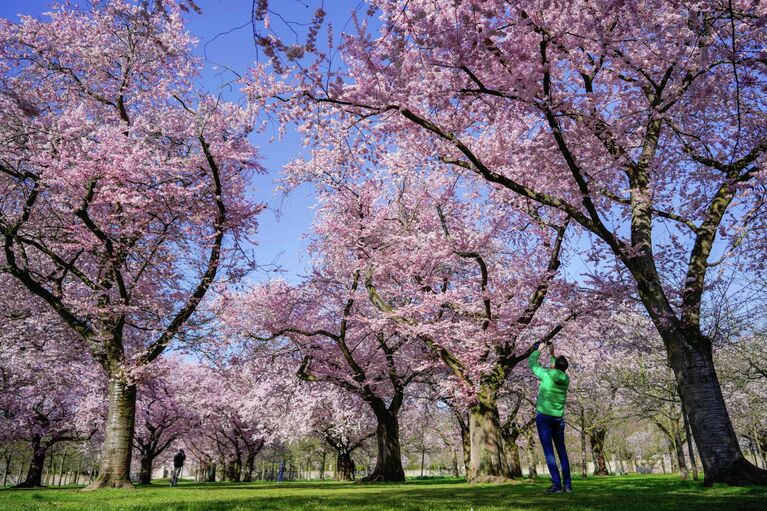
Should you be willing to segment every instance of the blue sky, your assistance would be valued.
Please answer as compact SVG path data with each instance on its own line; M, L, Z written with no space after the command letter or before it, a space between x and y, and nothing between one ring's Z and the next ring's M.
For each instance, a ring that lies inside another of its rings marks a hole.
M253 248L256 261L261 265L278 264L284 270L283 277L295 281L307 266L306 240L301 236L309 231L314 215L313 209L314 197L310 186L304 186L286 196L276 191L274 182L284 165L302 150L296 137L289 133L284 140L270 143L271 132L252 136L253 143L260 147L268 173L254 179L253 194L256 199L267 204L269 209L261 215L259 232L257 238L258 245ZM199 41L196 52L206 59L202 82L207 90L214 91L234 77L226 68L244 74L257 56L250 23L252 0L196 0L203 11L202 15L192 13L187 16L187 28ZM52 4L52 0L0 0L0 16L16 22L18 13L40 17ZM325 2L326 18L339 34L350 18L350 13L361 4L359 0L330 0ZM297 0L272 0L272 4L286 19L303 21L311 19L312 12L305 1ZM266 273L258 272L252 277L258 281L266 278ZM279 31L279 24L274 20L273 27Z

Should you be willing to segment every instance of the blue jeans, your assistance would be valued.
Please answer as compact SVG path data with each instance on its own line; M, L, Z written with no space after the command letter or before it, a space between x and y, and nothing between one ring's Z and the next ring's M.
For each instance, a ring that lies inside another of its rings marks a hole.
M178 480L179 477L183 469L183 467L175 467L174 465L174 467L171 478L171 486L177 486Z
M536 421L540 442L545 455L546 461L552 480L552 486L559 489L563 488L554 452L554 447L556 447L562 469L562 473L565 488L571 488L571 479L569 463L564 438L565 422L563 418L546 415L536 412Z

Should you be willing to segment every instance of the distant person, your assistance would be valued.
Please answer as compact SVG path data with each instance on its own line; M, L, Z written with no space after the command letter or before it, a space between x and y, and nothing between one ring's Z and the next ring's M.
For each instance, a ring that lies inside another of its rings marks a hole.
M285 466L285 462L281 461L278 471L277 482L283 482L284 478Z
M171 486L177 486L178 479L182 472L184 463L186 457L183 449L179 449L175 455L173 459L174 469L171 478Z
M540 442L544 452L547 464L552 480L552 485L547 489L546 493L572 492L570 469L564 438L565 422L563 417L568 388L570 381L566 371L569 365L567 359L563 356L555 356L554 347L549 342L550 361L554 368L547 369L541 366L538 361L540 354L539 349L541 342L536 342L533 346L533 351L528 360L528 365L540 382L536 405L536 421ZM562 471L563 486L553 448L556 447Z

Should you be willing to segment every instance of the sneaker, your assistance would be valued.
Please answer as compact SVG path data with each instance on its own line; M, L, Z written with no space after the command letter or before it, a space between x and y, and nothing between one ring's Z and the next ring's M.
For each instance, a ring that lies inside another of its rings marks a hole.
M546 490L545 489L545 493L561 493L564 491L559 487L553 486L553 485Z
M570 487L564 487L564 493L572 493L572 488Z

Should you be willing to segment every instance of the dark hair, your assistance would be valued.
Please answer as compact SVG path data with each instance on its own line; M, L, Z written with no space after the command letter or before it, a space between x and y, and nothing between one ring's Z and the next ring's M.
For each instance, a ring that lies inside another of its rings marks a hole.
M555 363L555 368L562 371L566 371L568 369L569 365L568 361L565 356L561 355L556 358Z

